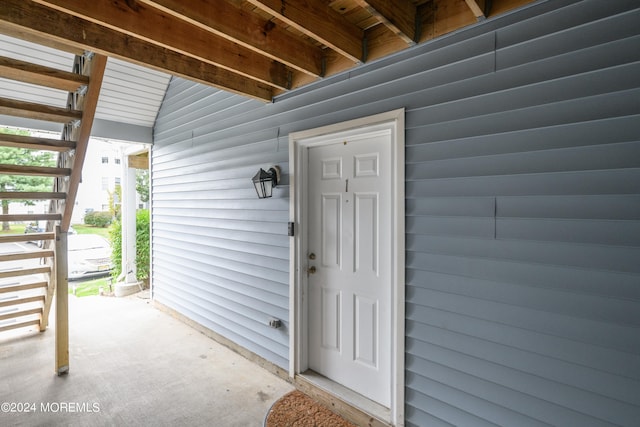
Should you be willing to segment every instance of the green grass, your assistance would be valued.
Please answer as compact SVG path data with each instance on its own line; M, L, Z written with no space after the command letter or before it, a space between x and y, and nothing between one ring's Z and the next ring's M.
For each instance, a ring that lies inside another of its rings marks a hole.
M71 225L78 234L94 234L99 235L109 240L109 233L110 227L103 228L91 226L83 224L75 224ZM23 234L27 224L23 223L10 223L10 230L6 231L2 230L2 228L0 225L0 234Z
M94 234L99 235L109 240L109 233L110 227L103 228L82 224L75 224L71 227L79 234Z
M69 294L79 297L99 295L99 288L103 287L104 292L109 292L109 287L107 282L108 278L100 278L82 282L78 281L69 281ZM73 292L75 287L75 293Z
M22 224L10 223L10 230L8 231L4 231L0 225L0 234L23 234L26 226L26 224Z

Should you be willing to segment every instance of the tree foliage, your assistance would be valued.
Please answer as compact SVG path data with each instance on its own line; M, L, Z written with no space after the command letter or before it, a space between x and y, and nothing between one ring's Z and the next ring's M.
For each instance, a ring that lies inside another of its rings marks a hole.
M136 217L136 278L139 280L144 280L148 278L150 273L150 217L149 210L145 209L137 210ZM114 279L118 277L122 272L122 224L120 220L113 221L110 231L110 237L112 249L112 259L114 267L111 274Z
M122 199L122 188L120 184L116 184L113 192L108 191L109 197L109 211L112 217L116 219L121 219Z
M43 151L36 151L24 148L4 147L0 147L0 164L32 166L46 166L50 167L55 166L56 161L52 153ZM0 175L0 191L24 191L28 192L39 191L51 191L53 186L53 178L36 176L4 175ZM29 136L30 132L5 128L0 128L0 133L5 133ZM9 214L9 205L12 200L2 200L2 214ZM19 201L30 206L34 203L29 200ZM5 222L3 225L3 230L9 230L9 224Z
M145 169L137 169L136 172L136 190L140 198L143 203L147 203L149 200L149 171Z

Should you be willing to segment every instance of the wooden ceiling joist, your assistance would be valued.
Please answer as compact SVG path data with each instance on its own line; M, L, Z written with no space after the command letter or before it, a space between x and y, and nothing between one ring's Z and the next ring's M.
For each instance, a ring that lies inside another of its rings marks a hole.
M480 6L476 0L465 0L468 6L471 10L475 17L479 20L485 19L485 15L483 10Z
M248 2L280 19L304 34L333 49L355 62L364 62L363 41L365 32L360 28L347 20L340 14L331 8L323 0L248 0Z
M417 14L417 6L409 0L397 0L393 2L386 0L355 0L364 8L409 45L414 45L417 41L418 30L417 26L419 22Z
M205 84L266 101L270 101L273 95L273 87L241 76L235 73L154 44L65 13L27 1L19 0L3 0L0 4L0 32L40 44L59 46L65 44L76 50L81 49L116 57Z
M309 42L296 37L290 32L277 25L273 21L265 19L256 14L248 12L225 1L207 0L194 0L187 2L180 0L139 0L142 2L160 9L165 13L179 19L183 19L203 29L280 62L299 71L318 77L322 74L322 61L323 53L321 48Z
M230 41L181 19L176 19L161 10L139 2L116 2L73 0L35 0L36 3L55 9L138 38L228 70L234 71L245 76L281 89L289 89L290 71L285 65Z
M361 63L383 57L474 23L478 20L524 5L534 0L192 0L1 0L0 5L0 33L71 52L86 50L121 59L225 90L265 101L271 101L275 95L352 68ZM0 60L0 77L20 67L15 64L3 69Z

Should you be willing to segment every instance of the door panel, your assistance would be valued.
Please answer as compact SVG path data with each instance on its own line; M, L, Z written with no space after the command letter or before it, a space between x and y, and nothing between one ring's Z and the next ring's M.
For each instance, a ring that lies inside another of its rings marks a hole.
M371 137L308 148L308 251L317 255L317 259L308 260L310 271L308 279L309 299L309 368L385 406L390 406L391 362L391 313L392 289L391 244L392 240L391 221L391 136L378 134Z
M327 267L334 266L340 268L341 262L342 205L342 196L339 194L322 194L321 221L321 229L320 233L322 250L321 254L322 266Z
M378 302L362 296L354 295L355 329L354 341L355 353L355 360L376 369L378 368L378 352L379 354L377 335L378 337L378 322L379 318L378 311Z
M378 195L374 193L372 194L355 194L355 219L354 223L355 227L355 261L354 266L355 272L369 273L377 276L378 270Z
M342 296L339 290L328 288L322 289L321 314L322 344L323 349L338 351L338 353L341 349L341 328L342 330L341 314Z

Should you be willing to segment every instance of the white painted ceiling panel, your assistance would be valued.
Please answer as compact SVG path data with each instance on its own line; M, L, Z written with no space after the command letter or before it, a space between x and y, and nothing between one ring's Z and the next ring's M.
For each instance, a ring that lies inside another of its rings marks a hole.
M96 118L121 123L149 127L153 126L171 76L160 72L109 57L97 108ZM73 54L32 43L0 34L0 55L71 72L74 58ZM8 98L62 107L66 105L67 97L66 92L0 78L0 97Z
M96 116L103 119L149 127L153 126L171 76L160 72L113 58L109 58L105 72L102 89L97 108Z

